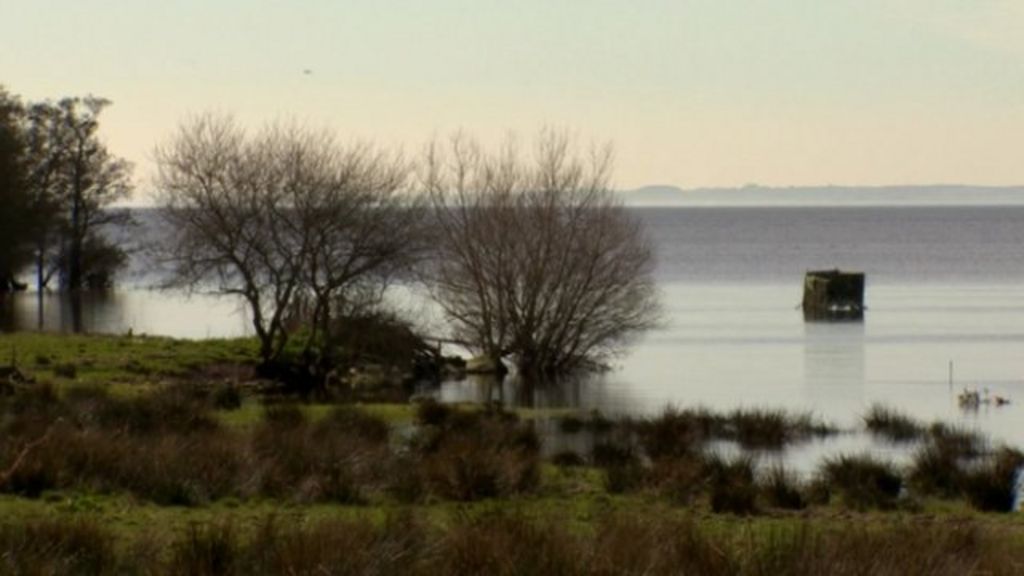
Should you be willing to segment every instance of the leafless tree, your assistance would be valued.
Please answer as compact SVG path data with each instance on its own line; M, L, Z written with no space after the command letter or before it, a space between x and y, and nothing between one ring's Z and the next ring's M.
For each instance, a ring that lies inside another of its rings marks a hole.
M598 364L633 335L654 325L658 309L653 275L654 257L641 223L615 200L609 184L612 152L608 146L580 155L566 135L547 131L538 138L533 155L525 155L511 142L494 154L462 136L454 137L448 147L433 145L426 151L420 181L430 198L438 226L437 253L428 278L436 299L451 321L456 339L495 360L511 355L522 372L544 375L563 373Z
M303 356L309 368L323 364L330 349L332 319L378 298L394 276L406 271L422 250L422 215L407 190L408 168L400 156L366 144L341 146L330 133L293 126L274 125L250 136L228 117L204 116L182 124L175 136L156 150L159 205L173 236L164 253L173 265L175 283L243 297L248 306L265 365L278 361L295 328L290 319L301 310L304 322Z

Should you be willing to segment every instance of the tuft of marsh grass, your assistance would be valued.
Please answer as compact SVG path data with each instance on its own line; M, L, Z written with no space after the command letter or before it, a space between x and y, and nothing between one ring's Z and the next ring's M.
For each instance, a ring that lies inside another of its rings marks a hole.
M868 431L877 436L883 437L894 442L908 442L920 439L926 433L926 428L916 421L894 409L878 404L873 404L862 418Z
M559 428L561 432L568 434L574 434L580 432L585 428L587 423L582 419L574 415L566 415L559 419Z
M432 398L428 398L419 402L416 408L416 422L421 425L428 426L439 426L443 425L453 411L453 407L443 404Z
M1024 466L1024 452L1002 446L982 464L966 472L963 478L963 489L969 503L978 510L993 512L1009 512L1013 511L1019 495L1022 470Z
M586 465L586 460L581 455L574 451L570 450L566 450L554 454L551 458L551 462L557 466L564 467L581 467Z
M869 455L844 455L825 460L818 475L831 491L835 491L841 498L841 504L858 510L875 509L892 509L896 507L903 483L900 475L892 464Z
M423 425L411 440L415 472L427 491L443 498L465 501L506 496L535 490L540 483L540 441L531 425L519 422L516 417L495 405L483 411L450 411L434 425Z
M238 573L242 560L239 540L236 529L233 524L227 522L214 524L190 524L185 533L172 546L170 568L173 573L201 576L214 576Z
M806 508L808 504L798 480L782 466L775 466L768 470L761 482L761 492L769 505L778 508L790 510L800 510Z
M712 511L718 513L729 513L739 515L748 515L756 513L758 509L756 501L758 491L755 479L754 462L749 456L744 456L728 461L716 455L706 458L704 465L710 488L710 503Z
M778 450L791 443L837 433L835 428L817 420L809 414L791 414L782 410L758 409L738 409L724 415L715 413L703 408L681 410L669 407L659 416L632 423L631 428L637 433L649 457L653 459L682 456L699 451L708 440L728 440L736 442L744 449L765 449Z
M0 574L113 574L117 572L117 561L114 535L95 521L80 519L55 518L40 520L32 520L19 524L15 524L0 520Z
M825 436L835 433L835 429L815 420L810 414L801 414L793 415L781 410L751 409L753 410L735 410L726 417L724 437L734 440L746 449L780 449L792 442L805 440L818 436Z
M709 439L716 424L714 416L705 410L680 410L669 406L659 416L625 423L625 429L634 431L647 456L653 460L692 456L701 450L705 441Z
M986 453L987 445L985 438L973 431L962 428L941 423L934 423L928 429L928 440L945 453L952 454L961 459L973 459Z
M945 449L942 445L928 441L915 451L908 473L908 480L913 489L922 494L951 498L960 494L964 476L959 457L956 453Z

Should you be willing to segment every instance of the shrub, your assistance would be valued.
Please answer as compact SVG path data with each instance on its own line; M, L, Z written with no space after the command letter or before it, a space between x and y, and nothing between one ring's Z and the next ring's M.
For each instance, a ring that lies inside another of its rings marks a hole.
M745 448L781 448L795 435L795 431L791 429L791 424L785 412L778 410L735 410L727 417L729 436Z
M265 421L253 431L250 440L250 450L255 459L256 473L253 479L254 489L267 496L292 497L304 501L331 501L357 504L364 500L366 490L383 485L383 479L389 467L387 424L347 408L339 408L315 424L309 424L296 406L281 405L267 408Z
M440 421L440 425L422 425L411 440L412 451L420 475L430 492L441 497L459 500L471 500L531 491L540 483L540 441L532 427L518 422L516 417L497 406L490 406L481 412L449 411Z
M780 465L769 470L762 482L762 493L769 505L779 508L791 510L798 510L806 508L807 502L796 479Z
M821 473L822 480L828 483L829 488L839 493L845 506L861 510L870 508L889 509L895 508L902 485L902 479L891 463L878 460L868 455L857 456L845 455L837 458L828 459L824 462Z
M559 421L559 428L563 433L570 434L575 434L583 430L586 424L586 422L578 417L571 415L563 416Z
M651 516L627 513L615 513L598 519L596 533L591 544L590 562L586 572L596 574L643 574L660 575L683 574L716 575L735 574L739 573L738 555L723 542L714 540L704 533L690 517L680 518L663 514Z
M957 496L962 488L964 476L957 454L942 445L929 440L915 452L909 471L909 483L916 490L922 494L935 495L948 498Z
M605 479L604 486L606 491L613 494L619 494L631 492L643 486L646 482L647 474L643 466L638 461L629 461L625 462L618 462L605 466Z
M432 433L432 437L420 446L420 465L424 479L430 491L442 497L465 501L531 491L538 486L540 478L539 442L533 430L520 425L481 415L477 424L472 426L466 424Z
M342 405L334 408L322 419L315 424L314 434L318 436L326 436L337 435L355 437L370 443L379 444L387 444L390 433L390 429L386 422L351 406Z
M196 390L183 385L161 387L150 393L127 399L111 398L100 404L96 415L97 421L104 428L137 434L152 434L158 432L194 432L209 431L218 428L218 422L210 413L209 407Z
M65 452L74 449L74 444L70 441L75 437L68 422L23 421L17 426L11 426L17 431L0 437L0 490L17 494L27 497L37 497L46 491L60 488L69 475L64 469Z
M293 403L272 403L264 406L263 415L263 423L268 427L274 429L291 429L303 426L306 422L306 416L303 410L297 405Z
M659 492L674 502L685 505L691 504L694 498L703 491L707 483L707 469L703 456L695 455L687 457L664 459L655 462L650 473L649 482L658 488Z
M215 387L211 396L211 400L214 407L221 410L235 410L240 408L242 404L242 394L239 386L230 383L226 383Z
M1021 478L1021 470L1024 465L1024 452L1002 446L987 462L965 474L963 481L963 488L968 500L972 506L982 511L1005 512L1013 511L1019 495Z
M647 455L653 460L686 456L690 456L700 451L702 444L709 436L717 421L706 411L683 411L673 408L668 408L660 416L626 424L626 429L634 429Z
M387 518L383 524L378 526L370 522L333 519L307 524L283 523L274 517L268 517L258 525L255 536L246 547L244 574L378 574L380 575L409 573L414 560L423 555L424 530L407 515Z
M74 380L77 376L77 366L72 363L62 363L53 366L53 372L55 376Z
M418 424L426 426L439 426L443 425L452 411L452 408L439 402L432 398L427 398L418 403L416 413L416 417Z
M491 513L474 518L462 516L439 537L436 546L426 557L422 570L424 574L444 574L453 576L486 574L495 576L536 574L581 575L586 573L580 547L563 524L535 520L519 514L503 513Z
M984 438L975 432L940 423L936 423L928 428L928 436L930 441L943 452L959 459L969 459L978 457L986 452L986 443Z
M873 434L884 437L894 442L906 442L919 439L925 432L925 428L909 417L893 409L877 404L873 404L863 418L867 429Z
M595 409L591 411L587 424L591 431L597 434L603 434L609 432L615 428L616 423L602 414L599 410Z
M172 573L200 576L218 576L236 573L241 555L240 544L235 529L230 523L212 524L199 524L193 523L188 528L185 535L172 544L170 568Z
M619 439L612 439L610 440L596 443L593 447L592 452L592 460L595 466L604 467L632 462L639 462L639 457L636 448L627 441Z
M14 415L25 416L38 416L42 418L53 419L59 416L62 408L56 389L51 383L43 381L31 384L24 388L20 389L8 406L7 411Z
M159 504L185 506L199 505L232 495L238 495L244 489L241 485L247 477L244 459L245 445L234 438L223 434L186 435L176 434L163 434L155 437L120 440L111 439L107 441L115 450L107 455L108 462L101 467L97 465L92 471L92 475L111 488L125 489Z
M580 467L585 465L586 461L581 455L574 451L570 450L566 450L557 453L551 457L551 462L557 466L564 467Z
M835 433L835 429L816 420L809 414L791 415L781 410L734 410L725 420L723 437L737 441L745 449L779 449L792 442L807 439L816 436L826 436Z
M115 540L112 534L95 522L87 520L48 519L28 521L19 525L4 522L0 524L0 574L113 574L116 570Z
M753 461L748 457L742 457L731 461L727 461L717 456L713 456L705 460L706 472L710 486L710 502L712 510L717 513L730 513L740 515L747 515L757 512L756 500L757 488L754 477L754 468Z

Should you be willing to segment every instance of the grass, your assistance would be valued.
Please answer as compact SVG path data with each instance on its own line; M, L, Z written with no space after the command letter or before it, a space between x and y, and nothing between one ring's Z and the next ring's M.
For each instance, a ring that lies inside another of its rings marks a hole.
M822 467L818 481L824 483L829 491L833 491L840 497L842 505L858 510L875 509L888 510L896 508L903 484L900 474L892 464L875 458L869 455L845 455L826 460Z
M230 363L129 375L117 384L91 380L114 361L96 360L92 368L63 357L44 362L40 369L75 362L75 380L36 374L39 382L0 400L0 573L259 573L376 572L512 573L524 569L565 573L615 573L633 569L651 573L924 573L917 564L938 573L1013 572L1008 551L1024 552L1024 524L1017 516L988 513L1009 510L1015 473L1024 456L1011 449L991 450L982 437L963 429L934 424L921 434L921 453L906 470L869 458L845 456L823 464L813 484L802 484L780 469L759 473L750 458L722 459L709 452L709 442L727 440L744 449L774 449L835 430L808 417L770 410L743 410L722 414L703 409L671 409L654 418L613 420L596 413L547 409L508 411L494 405L267 403L219 375ZM568 434L591 433L594 448L542 458L534 420L551 419ZM896 545L912 546L913 565L898 555ZM118 349L119 336L96 348ZM907 503L922 498L923 515ZM938 544L960 551L958 556L947 554ZM32 543L15 536L20 533L34 534ZM11 553L25 564L10 565ZM13 465L28 448L24 464Z
M790 444L837 433L837 429L815 419L809 414L791 414L781 410L753 409L735 410L727 414L715 413L703 408L681 410L670 407L656 417L625 423L626 427L632 429L639 437L648 455L653 459L686 455L701 450L704 444L712 440L726 440L736 442L742 449L769 450L779 450Z
M148 573L232 574L564 574L568 575L641 573L646 574L906 574L911 575L1014 574L1020 571L1024 548L1019 532L970 520L958 522L921 522L897 517L841 522L831 519L722 519L712 522L667 509L612 510L596 513L582 530L567 519L563 510L540 515L520 508L451 512L442 521L417 512L398 512L375 518L364 516L313 517L270 514L243 520L235 513L217 519L182 523L159 532L135 531L128 537L118 536L118 528L94 516L2 519L0 526L0 568L15 573L70 573L93 574Z
M1021 478L1021 471L1024 464L1024 453L1014 449L1002 447L980 465L966 472L963 478L963 489L970 503L979 510L994 512L1008 512L1013 510L1018 495Z
M183 378L205 370L211 372L211 376L221 379L231 379L245 374L245 367L254 364L257 350L256 340L249 338L195 341L143 336L61 335L32 332L21 332L10 334L0 334L0 365L16 365L25 373L37 379L53 381L62 386L68 383L100 384L105 385L120 383L139 384L167 378Z
M755 480L754 463L750 457L741 457L730 461L714 456L705 461L706 474L710 483L710 507L713 512L746 515L756 513L758 509L756 501L758 492Z
M761 482L761 489L763 496L768 504L773 507L786 510L801 510L807 507L808 503L803 488L795 477L780 466L775 466L769 470Z
M0 407L0 490L33 498L52 490L123 492L163 505L201 506L222 499L274 498L284 501L362 503L392 494L412 500L428 497L466 501L532 491L539 481L540 443L531 425L520 422L515 414L496 408L472 410L436 405L432 408L440 415L433 424L421 423L403 442L392 438L392 425L358 406L336 405L312 419L309 408L299 403L274 403L264 406L258 421L247 426L226 426L214 416L215 396L180 383L131 397L112 397L101 388L78 387L60 397L49 384L34 384Z
M863 418L866 428L873 434L890 440L894 442L908 442L920 439L926 433L926 428L911 418L893 409L877 404L873 404Z

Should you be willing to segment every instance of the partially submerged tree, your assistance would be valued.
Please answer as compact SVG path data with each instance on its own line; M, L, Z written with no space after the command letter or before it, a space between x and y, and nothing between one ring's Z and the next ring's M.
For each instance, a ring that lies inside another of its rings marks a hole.
M52 275L58 273L62 289L107 287L114 271L125 262L125 252L107 237L110 227L130 223L128 211L112 209L112 204L129 197L132 191L131 164L111 154L98 135L99 115L110 102L100 98L63 98L56 103L46 102L31 105L27 110L26 145L27 181L31 196L31 212L35 222L32 232L36 254L37 280L39 289L46 287Z
M157 149L159 206L172 235L163 254L173 266L176 284L242 297L247 304L265 368L277 364L295 329L293 320L297 315L307 330L302 343L303 361L316 377L330 367L332 324L336 317L377 301L394 276L407 270L422 250L422 217L406 190L408 168L398 155L367 145L341 146L330 133L294 127L271 126L252 136L225 117L203 116L183 124L173 138Z
M24 110L19 100L8 93L0 85L0 294L19 287L16 277L17 273L31 261L31 245L27 239L33 222L28 218L29 200L25 170L25 145L21 128Z
M456 137L445 151L433 145L426 154L421 182L432 201L438 227L437 253L428 278L436 299L452 322L456 339L496 361L510 355L524 373L552 375L598 364L632 336L654 325L658 310L653 276L654 258L642 224L616 201L609 185L611 153L607 147L584 157L576 152L566 136L551 132L540 135L533 156L523 156L513 144L491 154L466 138Z

